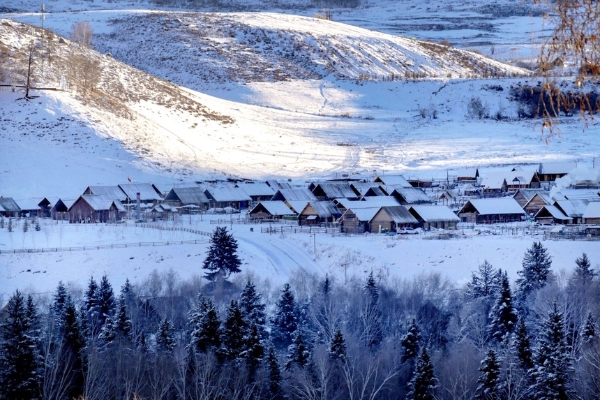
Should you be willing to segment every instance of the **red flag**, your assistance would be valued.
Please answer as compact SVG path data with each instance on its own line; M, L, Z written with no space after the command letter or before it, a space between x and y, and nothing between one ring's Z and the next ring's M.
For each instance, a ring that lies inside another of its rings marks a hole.
M127 178L130 183L133 181L128 177L129 178Z

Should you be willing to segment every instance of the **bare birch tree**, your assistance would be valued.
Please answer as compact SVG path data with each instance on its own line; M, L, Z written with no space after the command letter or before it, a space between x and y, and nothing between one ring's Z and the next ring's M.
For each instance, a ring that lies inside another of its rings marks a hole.
M70 35L70 39L81 46L88 48L92 48L92 43L93 31L89 22L87 21L80 21L72 24L71 29Z

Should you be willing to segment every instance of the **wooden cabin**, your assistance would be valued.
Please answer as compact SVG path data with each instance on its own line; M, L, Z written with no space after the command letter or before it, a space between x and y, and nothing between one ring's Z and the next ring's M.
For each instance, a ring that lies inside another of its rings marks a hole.
M21 210L18 205L12 197L8 197L0 196L0 215L7 217L19 217Z
M81 195L68 209L69 222L74 223L96 223L115 222L121 220L126 213L125 207L118 201L105 196L97 195Z
M370 231L370 223L369 223L381 207L372 207L370 208L351 208L346 210L339 220L341 232L353 234L361 234Z
M50 215L53 220L70 221L69 213L69 209L77 199L65 199L59 198L52 207L50 211Z
M209 201L211 208L221 208L232 207L240 210L248 207L252 201L252 199L242 188L231 186L223 186L221 187L213 187L205 188L204 194L205 194Z
M237 187L241 188L252 200L253 204L264 201L270 201L274 195L276 191L270 186L266 183L262 182L244 182L239 184L238 182Z
M600 225L600 202L590 202L587 207L583 215L583 223L588 224Z
M544 224L568 224L572 222L573 218L567 216L554 205L545 205L534 215L534 219L537 223Z
M552 182L567 175L576 168L577 168L577 164L574 162L552 162L550 163L541 163L539 166L538 176L541 182Z
M528 215L535 215L543 206L548 205L552 205L553 201L548 193L537 193L532 196L532 198L522 207Z
M444 229L455 230L457 229L457 225L460 220L456 214L449 208L447 206L425 205L414 205L409 207L408 211L416 218L419 223L419 226L426 230L433 229Z
M583 216L587 208L589 201L585 199L574 199L572 200L564 199L562 200L556 200L553 205L557 207L562 213L571 218L573 224L583 224Z
M193 187L177 187L170 190L166 195L163 202L172 206L178 207L187 206L195 206L200 210L206 210L209 206L210 201L204 193L204 189L198 186Z
M391 175L381 175L376 177L373 182L382 185L380 186L401 187L409 188L413 186L405 179L403 175L393 174Z
M516 201L511 197L504 197L502 198L496 198L474 199L469 200L459 211L458 215L462 222L476 223L479 224L502 223L521 221L525 216L525 212Z
M298 214L298 222L300 226L317 225L329 223L335 223L340 218L342 214L332 201L313 201L307 203L303 210Z
M293 217L298 215L293 211L282 201L261 201L248 212L249 217L253 219L262 220L276 220L281 219L285 217Z
M369 223L369 231L376 233L395 231L398 229L410 227L415 229L418 225L418 220L403 206L388 206L384 207L381 207Z
M312 184L309 188L315 196L319 201L324 201L333 200L339 198L357 199L360 197L356 193L352 188L349 182L324 182L320 183L316 183Z
M427 195L422 189L410 187L411 188L398 188L394 189L390 195L394 197L400 205L419 204L430 204L435 201Z
M124 192L127 197L126 202L129 203L135 203L137 200L137 194L140 193L140 202L142 203L155 205L163 201L164 196L160 190L153 184L147 183L129 183L127 184L119 184L118 187Z

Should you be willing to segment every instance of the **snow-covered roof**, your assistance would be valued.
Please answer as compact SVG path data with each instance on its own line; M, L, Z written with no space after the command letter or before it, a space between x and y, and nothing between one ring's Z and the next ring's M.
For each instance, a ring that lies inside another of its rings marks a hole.
M196 186L197 187L178 187L174 188L165 196L165 200L175 200L179 199L183 205L191 204L208 204L210 201L204 193L204 189L200 187Z
M403 206L386 206L381 208L376 214L377 216L381 212L387 213L391 219L393 221L398 224L407 224L411 223L414 224L418 223L415 217Z
M363 200L351 200L344 198L339 199L335 199L335 202L342 205L342 207L347 209L352 208L352 209L367 208L379 207L386 206L395 206L400 205L396 199L392 196L375 196L371 197L364 197Z
M337 217L341 216L341 212L335 205L332 201L314 201L306 204L305 208L299 213L305 215L315 215L306 213L308 207L312 206L316 213L320 218L326 218Z
M123 190L118 186L90 186L83 192L92 195L97 195L106 196L114 200L125 201L127 200L127 196Z
M478 168L464 168L466 169L461 169L454 171L449 174L454 175L458 178L467 178L476 179L478 175Z
M137 197L137 193L140 193L140 200L162 200L162 197L155 185L148 183L129 183L127 184L122 184L118 185L122 191L126 194L130 201L135 201Z
M217 202L227 202L248 201L252 200L250 196L242 189L237 187L229 186L224 186L220 187L210 187L205 189L205 193L208 198L213 200Z
M275 190L270 186L266 183L262 182L256 182L254 183L241 183L237 186L242 189L244 192L250 196L264 196L266 197L275 195Z
M540 165L540 173L545 174L566 174L570 172L577 167L577 163L573 162L545 162Z
M419 217L426 222L443 221L454 221L458 222L460 220L452 210L446 206L426 205L414 205L409 207L409 211L413 210Z
M588 205L589 201L584 199L580 199L570 200L565 199L563 200L555 200L554 205L561 209L567 216L576 218L578 217L582 217Z
M251 211L250 209L249 213L254 213L256 209L261 206L265 208L270 215L276 216L291 215L295 215L295 212L290 209L283 201L260 201Z
M291 189L292 185L288 182L273 180L269 180L265 182L268 184L266 185L268 185L276 191L280 189Z
M539 193L535 193L527 202L523 207L524 209L536 196L542 199L545 203L549 205L553 203L553 199L551 197L549 193L545 192L541 192Z
M293 189L282 189L278 190L276 194L274 195L273 200L297 201L301 200L312 201L316 201L317 199L315 195L307 188L295 188Z
M600 201L600 191L597 189L561 189L559 192L554 194L553 197L556 200L561 200L565 199L570 200L577 200Z
M513 196L514 197L515 197L520 194L529 202L536 194L543 193L548 193L543 189L527 189L519 188L521 189L517 189L517 190Z
M372 189L376 192L378 191L383 194L382 190L381 189L377 183L365 182L352 182L350 185L352 188L362 196L363 196L371 189Z
M74 205L81 199L87 203L93 210L98 211L108 210L112 207L113 203L119 211L126 211L125 207L123 206L121 202L117 200L112 198L108 195L95 195L83 194L69 206L69 212Z
M483 176L481 184L483 186L487 189L499 189L502 187L502 183L505 181L507 185L527 185L531 183L536 175L536 171L520 170L515 171L492 171L488 172Z
M600 202L590 202L587 206L587 207L583 215L583 218L600 218Z
M298 214L303 211L303 210L309 202L310 201L304 200L291 200L293 201L288 201L286 202L292 210Z
M545 205L537 212L534 218L535 218L539 217L537 216L544 213L544 211L548 212L552 217L556 219L568 221L568 220L572 220L572 218L565 215L560 209L553 205Z
M323 183L318 183L313 190L313 194L319 190L319 187L323 191L326 197L330 199L336 198L353 197L357 197L357 195L352 188L348 182L325 182Z
M6 197L0 196L0 210L7 212L16 212L21 211L21 210L18 205L12 197Z
M14 200L17 204L21 211L30 210L36 210L40 209L40 208L39 204L41 200L38 198L28 198L24 199L16 199Z
M410 187L405 188L396 188L389 194L400 197L409 204L426 203L430 203L433 201L422 189L418 188Z
M375 178L374 182L381 182L384 186L405 187L412 187L412 185L405 179L403 175L382 175Z
M505 214L524 214L525 212L514 198L510 197L505 197L501 198L470 199L463 207L464 210L470 203L475 208L480 215Z
M381 208L382 207L370 207L368 208L353 208L347 209L344 215L349 214L354 214L359 221L367 222L371 220Z

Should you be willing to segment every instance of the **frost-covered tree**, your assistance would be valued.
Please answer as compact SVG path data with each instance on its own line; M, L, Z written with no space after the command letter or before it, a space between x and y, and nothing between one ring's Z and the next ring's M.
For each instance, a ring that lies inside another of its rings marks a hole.
M579 257L575 260L576 266L572 278L575 283L582 285L589 285L597 275L597 272L591 267L591 263L586 253L583 253L581 257Z
M248 371L250 380L253 381L256 373L264 357L264 345L258 327L254 324L252 324L245 339L245 351L244 356L246 360L246 364Z
M379 307L379 291L372 272L368 276L364 289L365 291L365 303L363 309L361 310L362 330L361 339L364 345L374 350L381 344L383 336L381 321L381 311Z
M34 328L36 322L31 319L31 312L28 308L29 299L26 301L22 294L17 290L9 300L5 308L5 317L0 327L0 399L28 400L38 398L40 387L40 379L41 359L38 346L39 338Z
M270 347L266 362L267 362L268 378L268 386L267 388L268 398L274 400L281 400L285 398L283 394L282 387L282 383L283 379L281 373L281 369L274 348Z
M478 385L475 398L479 400L492 400L499 399L498 391L500 372L500 365L498 361L496 353L490 349L481 364L479 370L481 374L477 382Z
M222 342L221 337L221 322L215 306L211 300L203 296L199 296L197 304L197 308L190 313L190 324L192 328L190 345L196 351L202 352L215 351L220 348Z
M173 325L171 321L166 318L159 323L158 329L156 335L156 350L160 352L170 352L174 349L176 344L175 337L175 330Z
M432 363L426 347L423 347L416 364L412 379L408 384L409 390L407 397L407 399L416 400L433 400L435 397L435 390L437 386L437 380L434 373L433 365Z
M519 319L519 320L515 334L515 350L519 361L519 365L523 371L527 371L533 367L533 356L531 348L530 340L528 334L525 322L523 318Z
M106 275L101 278L97 293L97 304L99 308L99 317L102 324L106 317L114 315L116 304L113 290L111 285Z
M347 348L345 340L343 335L340 329L337 329L331 341L329 352L330 359L339 361L344 362L346 359L346 354Z
M287 348L293 341L300 322L300 311L291 289L290 285L286 283L281 291L281 295L276 304L276 309L274 317L271 320L271 335L273 344L282 349Z
M513 306L513 303L508 276L505 271L502 276L501 287L498 297L491 310L490 315L491 323L489 327L489 335L498 342L502 342L514 329L518 319L517 314Z
M416 360L419 354L421 335L420 330L417 324L415 319L413 318L411 325L409 327L408 331L401 341L401 345L403 349L403 352L401 360L403 363L410 360Z
M67 303L68 294L67 290L62 281L59 281L56 292L53 297L53 301L51 305L51 311L54 317L56 323L61 324L64 317L66 307Z
M597 333L597 328L594 316L592 312L588 312L584 326L582 332L582 338L585 343L589 343L596 337Z
M529 371L533 379L533 384L531 388L531 393L534 398L542 400L557 399L569 399L573 394L571 387L571 382L572 372L570 355L567 348L564 330L564 322L563 313L559 311L556 301L544 324L539 343L534 360L534 367Z
M472 272L472 276L471 280L467 285L466 295L471 299L491 296L494 295L500 284L500 279L501 277L491 264L486 259L479 267L477 272Z
M132 322L128 315L127 305L127 301L125 295L121 292L117 306L117 311L115 317L115 331L119 337L127 340L131 339L132 329Z
M238 245L232 234L228 233L226 227L217 227L211 236L210 241L210 245L206 258L203 263L203 269L207 270L204 277L209 281L214 282L226 279L233 273L240 273L241 262L237 254Z
M248 330L248 328L237 301L231 299L223 326L223 333L222 337L223 351L226 358L230 360L235 360L242 356L243 358L243 353L246 349L246 345L245 336Z
M526 251L522 263L522 270L517 272L520 277L516 281L520 298L524 299L531 293L545 286L551 271L551 264L552 266L551 256L547 254L547 249L539 242L534 242L531 248Z
M239 305L244 319L248 327L254 324L258 329L261 337L265 337L265 330L266 318L265 309L266 305L262 301L262 299L255 286L251 280L248 280L240 296L240 301Z
M288 349L287 360L285 366L285 370L290 370L294 367L303 368L307 365L310 359L310 352L307 346L301 333L298 332L293 342Z

